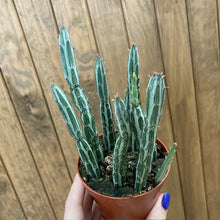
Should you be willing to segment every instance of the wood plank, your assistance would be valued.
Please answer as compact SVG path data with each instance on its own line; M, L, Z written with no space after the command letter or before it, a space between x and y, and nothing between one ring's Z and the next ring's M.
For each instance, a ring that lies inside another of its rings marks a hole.
M79 75L80 83L87 95L91 106L92 111L95 117L99 132L101 132L101 126L99 110L99 100L96 89L95 82L94 72L96 55L98 54L93 33L89 15L86 1L84 0L81 1L75 0L74 1L70 0L62 1L64 0L57 0L52 3L53 8L55 13L56 20L60 29L63 25L67 29L70 34L72 45L74 48Z
M219 39L220 37L220 0L217 0L216 4L218 19L218 29Z
M20 121L35 161L38 168L44 185L57 218L63 219L64 205L71 183L61 149L46 105L39 81L34 68L18 19L14 6L11 2L7 3L4 1L0 10L2 15L0 19L1 25L1 32L0 41L4 43L1 46L1 63L2 71L18 116ZM29 13L28 21L33 13L33 8L28 10L28 1L23 2L22 8ZM35 50L42 54L47 54L44 44L39 42L38 46ZM35 28L30 28L29 31L35 33ZM45 63L44 68L48 71ZM34 40L38 39L36 34ZM3 159L8 156L6 154Z
M43 92L56 130L69 171L69 172L73 180L74 175L76 172L76 163L78 155L73 138L70 135L66 128L65 123L55 102L51 91L50 84L51 82L55 83L59 82L59 86L67 93L70 93L62 73L61 63L60 59L58 43L58 34L56 25L50 7L50 3L46 1L33 1L29 0L25 2L21 0L14 0L18 12L26 38L34 63ZM55 134L52 135L55 137Z
M140 71L142 74L141 84L142 88L146 88L147 84L146 75L151 74L156 71L157 72L163 72L164 70L160 46L159 37L157 29L157 24L154 9L153 1L141 1L137 2L135 1L123 0L122 3L124 11L125 19L129 35L130 42L135 42L138 48L140 60ZM167 218L172 219L185 219L183 207L182 195L180 186L180 182L176 158L174 158L171 171L169 176L162 190L171 193L171 202ZM171 120L170 116L168 100L167 94L164 106L162 119L160 125L158 129L158 137L165 142L169 148L173 142L173 138ZM145 94L142 94L142 99L144 102Z
M1 160L0 161L0 219L8 219L13 220L26 219L26 217L19 202L18 198L17 198L8 176Z
M1 143L0 154L4 161L5 165L20 201L23 208L27 217L26 218L39 220L40 219L55 219L55 217L52 210L47 196L30 152L26 141L23 135L23 133L12 104L3 80L2 74L1 72L0 79L0 102L5 104L0 105L0 137ZM3 206L0 216L5 215L7 217L2 219L10 219L14 217L9 216L14 214L21 218L22 214L18 206L12 197L5 200L2 198L1 203ZM3 59L10 54L8 50L4 49L2 55ZM5 184L7 179L5 178L1 178L1 183ZM6 195L11 195L13 192L8 191ZM2 193L5 191L1 191L1 197L5 197ZM10 205L15 205L14 207L10 207ZM6 213L8 209L10 213ZM8 190L10 190L9 185Z
M103 58L105 64L106 72L109 88L110 97L113 98L117 93L120 97L124 98L125 92L127 85L127 71L128 49L128 44L127 35L124 23L123 16L121 8L121 4L119 0L106 1L102 0L98 1L88 0L88 4L92 22L94 29L95 37L97 42L97 46L100 53Z
M219 163L216 162L220 160L220 136L219 138L220 130L220 114L219 116L220 108L220 73L219 50L218 21L216 6L216 1L214 0L206 1L208 0L187 0L187 6L192 53L194 76L198 111L200 132L202 149L203 163L205 178L207 200L209 219L220 219L220 199L217 192L220 192L220 188L219 184L220 180L219 169Z
M165 70L169 87L168 94L169 96L174 133L175 140L179 143L179 150L177 153L180 171L184 202L186 214L186 219L194 220L195 219L208 219L202 165L200 143L195 96L193 76L189 40L187 21L185 2L184 0L177 1L173 0L163 1L155 1L157 20L158 18L160 36Z

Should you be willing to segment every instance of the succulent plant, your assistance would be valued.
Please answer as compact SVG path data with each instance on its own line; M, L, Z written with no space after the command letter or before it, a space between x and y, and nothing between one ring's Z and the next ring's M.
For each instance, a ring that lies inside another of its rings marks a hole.
M138 152L138 160L136 169L135 190L140 191L145 187L148 176L152 168L152 162L156 159L157 151L156 143L157 133L157 128L161 118L165 94L165 88L164 77L162 73L155 73L150 77L147 88L146 97L145 109L142 110L139 86L139 61L137 47L133 44L129 52L127 74L127 81L128 85L124 102L120 97L116 96L114 102L114 110L116 118L116 126L118 133L116 138L113 121L113 116L109 100L109 96L104 64L100 56L97 56L95 67L95 81L100 103L100 111L103 133L103 147L100 143L98 136L98 132L94 117L91 110L88 99L84 91L80 86L74 51L71 44L69 35L65 28L61 28L59 36L59 41L61 60L64 76L70 89L70 93L75 106L80 112L81 125L83 130L83 135L79 123L74 110L68 98L62 90L57 86L52 84L51 86L54 97L63 116L70 134L76 141L76 146L82 161L88 174L94 178L100 178L101 173L99 165L104 162L104 151L113 151L113 170L112 174L114 186L121 187L125 185L126 181L126 169L127 171L126 157L128 151L134 151ZM174 143L156 175L155 180L155 186L162 180L166 173L174 155L176 150L176 143Z

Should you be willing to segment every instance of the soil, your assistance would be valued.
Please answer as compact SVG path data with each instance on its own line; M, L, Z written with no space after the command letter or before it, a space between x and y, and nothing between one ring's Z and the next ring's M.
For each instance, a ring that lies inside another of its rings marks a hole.
M91 188L97 192L108 196L121 197L130 197L146 192L150 190L155 186L154 183L155 176L157 172L158 169L161 165L164 160L166 153L161 150L161 146L157 144L157 159L153 162L152 167L151 173L149 175L147 180L145 189L140 192L134 191L135 171L138 157L138 153L136 152L128 152L127 155L127 181L125 185L125 186L118 188L114 187L112 179L112 156L113 152L105 152L105 158L104 163L100 166L101 174L101 178L99 179L95 179L88 176L86 171L82 162L80 161L79 171L81 176L87 185Z

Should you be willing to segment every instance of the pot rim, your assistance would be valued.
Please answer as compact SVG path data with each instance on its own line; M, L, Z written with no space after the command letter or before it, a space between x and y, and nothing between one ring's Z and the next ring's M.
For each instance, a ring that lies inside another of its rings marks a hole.
M77 172L80 178L87 190L91 191L94 194L98 196L101 196L107 199L112 199L116 200L125 199L129 200L130 199L142 197L142 196L150 193L154 190L156 190L163 184L169 173L171 168L171 163L169 166L165 176L164 177L161 182L154 187L150 190L146 192L144 192L140 194L128 197L116 197L110 196L103 194L97 192L88 186L82 178L79 171L79 164L81 159L78 155L77 168ZM157 137L156 143L164 146L165 152L168 152L168 150L164 143L158 138Z

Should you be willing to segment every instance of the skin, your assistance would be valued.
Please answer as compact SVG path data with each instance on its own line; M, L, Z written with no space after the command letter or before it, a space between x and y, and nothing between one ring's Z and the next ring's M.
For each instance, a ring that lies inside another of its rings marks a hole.
M95 202L91 196L89 195L81 181L77 173L66 201L65 206L64 220L101 220L103 219ZM167 211L162 207L161 203L163 195L164 194L161 194L153 208L147 217L146 220L166 219Z

